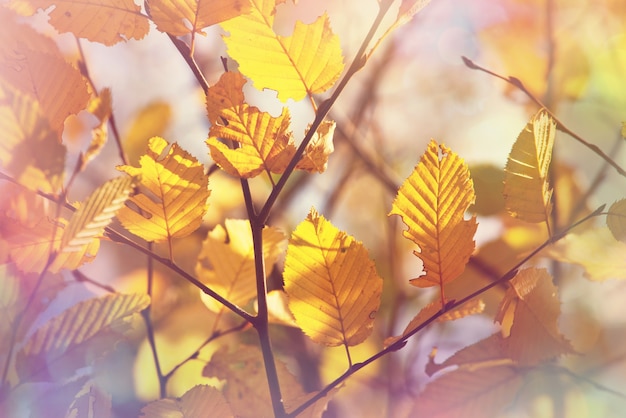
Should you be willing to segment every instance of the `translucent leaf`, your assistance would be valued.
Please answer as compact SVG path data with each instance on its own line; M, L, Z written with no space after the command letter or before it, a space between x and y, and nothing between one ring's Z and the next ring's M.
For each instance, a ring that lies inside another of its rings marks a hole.
M524 366L533 366L543 361L565 354L575 353L572 346L560 333L558 329L558 320L560 313L560 303L557 296L557 289L552 283L552 279L546 269L529 268L520 271L510 282L511 286L507 291L495 319L501 323L507 310L514 308L513 321L509 332L506 328L502 346L503 351L507 357Z
M262 354L258 347L239 345L235 351L229 352L225 346L214 353L210 361L204 368L203 375L209 377L216 377L226 382L223 392L230 405L235 416L245 418L255 418L274 417ZM299 406L310 394L306 394L297 379L287 368L285 364L279 361L275 361L283 399L286 406ZM331 396L326 396L312 406L299 417L320 417Z
M26 94L38 102L42 115L47 119L52 130L56 132L60 142L65 119L71 114L76 114L85 108L89 99L89 95L86 83L79 70L64 60L61 54L27 49L20 45L17 50L8 55L1 58L3 66L1 77L1 83ZM33 129L29 127L25 129Z
M297 101L302 99L308 94L322 93L332 87L344 68L343 59L339 39L331 30L328 17L325 13L311 24L296 23L292 36L279 36L273 30L275 7L275 0L251 0L252 8L250 13L222 23L223 29L229 32L230 36L224 38L229 56L238 62L240 71L254 82L254 86L260 90L267 88L277 91L279 99L283 102L290 98Z
M257 296L252 234L249 221L226 219L224 228L219 225L210 232L203 243L196 267L197 276L201 281L234 304L242 306ZM275 228L267 227L263 231L263 246L266 269L270 270L284 247L284 235ZM209 309L215 312L221 312L224 306L212 298L205 297L201 298Z
M128 155L129 162L134 165L139 163L139 159L144 152L148 144L149 139L155 136L163 136L165 133L171 121L172 115L172 111L170 105L165 102L156 101L150 103L141 109L134 118L131 126L123 138L124 148Z
M557 260L579 265L584 268L584 275L587 279L595 281L602 281L610 279L626 279L626 243L616 240L608 227L591 229L578 233L569 234L558 242L549 250L549 254Z
M221 392L212 386L204 385L197 385L189 390L179 398L171 398L161 399L150 403L142 408L140 417L149 418L189 418L212 417L224 417L226 418L234 416L229 405Z
M120 331L124 331L126 318L150 305L148 295L110 295L82 302L70 308L47 322L32 335L17 354L16 366L21 382L31 381L52 380L60 376L67 377L79 368L88 365L90 358L112 347L114 342L120 338Z
M210 1L190 0L150 0L148 3L150 15L156 25L158 30L177 36L181 36L193 33L205 34L201 29L227 20L245 13L250 10L250 3L246 0L214 0Z
M105 392L101 389L92 381L88 381L77 395L68 409L65 418L113 418L112 410L111 395Z
M379 308L382 289L382 279L377 275L374 263L369 259L367 251L361 243L338 229L312 209L307 218L297 226L290 238L285 262L284 275L285 290L289 297L289 306L299 327L316 342L331 346L343 345L348 346L356 345L364 341L371 333L375 316Z
M71 252L60 252L61 246L61 239L67 221L59 218L55 223L44 213L40 213L35 221L24 223L18 222L13 218L0 213L0 227L3 232L3 238L9 245L9 253L11 259L22 272L41 272L46 264L52 250L57 253L55 258L48 270L54 273L63 269L74 270L85 263L93 260L99 248L100 240L94 239Z
M626 242L626 199L621 199L621 200L614 202L609 209L606 222L609 229L614 237L619 241Z
M62 185L65 162L66 148L58 142L57 133L52 130L47 120L43 117L42 110L38 103L28 96L22 93L3 89L0 84L0 131L2 131L2 141L0 141L0 163L3 169L21 184L32 190L39 190L49 193L56 193Z
M206 201L209 195L208 178L205 174L203 166L193 157L174 143L169 150L165 151L168 143L160 137L150 138L148 153L140 158L140 168L129 166L118 166L118 170L141 178L141 185L145 188L128 200L136 205L139 210L123 207L118 213L118 219L128 231L148 241L157 242L187 236L198 228L207 209Z
M336 125L334 121L323 121L317 129L315 134L307 146L304 154L301 160L297 163L296 168L308 171L321 173L326 170L329 156L334 151L333 138L334 132Z
M282 173L296 151L292 138L289 112L287 108L283 108L282 114L278 117L273 117L269 113L261 112L258 108L248 106L244 101L242 88L246 80L238 73L227 72L220 79L217 84L211 87L207 95L207 108L209 119L212 124L207 142L213 159L220 167L233 176L245 178L253 177L263 172ZM220 142L218 138L228 139L239 143L239 148L233 149Z
M131 0L90 0L78 2L71 0L11 0L10 8L25 16L33 15L38 9L48 10L53 4L55 6L49 14L51 24L61 33L70 32L79 38L83 38L109 46L124 40L143 38L149 31L148 17L141 13L141 7L137 5Z
M63 233L60 248L64 251L80 251L83 247L102 234L105 228L111 221L117 212L125 203L133 187L135 179L125 176L121 176L107 182L98 188L82 203L77 211L73 215Z
M532 118L517 138L509 155L505 169L504 194L506 210L513 216L528 222L538 222L547 221L552 210L551 196L552 192L548 184L548 175L556 129L556 124L543 108Z
M434 418L477 417L496 417L500 416L505 407L512 402L523 384L523 378L513 367L505 366L497 366L470 370L462 369L451 371L429 383L422 392L416 396L409 416Z
M390 215L400 215L409 229L402 234L420 247L414 254L423 260L425 275L412 280L412 284L419 287L442 286L458 277L463 272L475 246L473 237L477 227L475 217L464 221L464 213L474 201L473 183L469 175L469 171L464 161L448 148L432 140L429 144L427 150L413 172L400 188L394 201Z

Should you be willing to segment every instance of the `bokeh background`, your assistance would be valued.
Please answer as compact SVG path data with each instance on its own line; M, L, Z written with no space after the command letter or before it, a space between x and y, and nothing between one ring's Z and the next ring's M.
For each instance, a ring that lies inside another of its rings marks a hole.
M353 351L356 362L378 351L385 336L396 335L435 293L410 286L408 280L420 274L420 261L412 255L413 246L401 237L402 224L387 216L398 185L412 172L431 137L445 144L467 161L486 208L496 208L502 171L514 140L538 107L526 95L500 79L464 66L462 55L500 75L516 77L568 127L609 154L618 164L626 165L621 126L626 117L626 3L619 0L433 0L415 18L382 41L363 70L355 76L329 115L339 123L327 172L321 175L294 175L269 222L289 234L313 206L329 220L365 244L385 281L383 304L373 337ZM506 417L553 417L618 416L626 407L626 399L602 388L621 390L626 386L626 339L625 282L618 277L600 283L585 279L580 269L537 260L553 269L563 305L561 328L581 354L562 359L562 364L598 385L574 377L537 372ZM212 163L205 144L209 128L200 87L167 36L153 29L145 39L106 47L81 40L87 66L97 88L110 87L113 94L113 112L126 149L134 164L154 134L176 142L209 167ZM349 378L327 416L404 416L412 399L428 381L423 369L432 348L438 346L438 361L497 330L492 317L502 288L486 296L487 314L431 327L401 350ZM153 310L159 352L166 372L195 350L209 334L215 318L200 301L199 292L169 271L157 269ZM96 372L101 384L113 394L119 416L134 416L141 404L159 395L151 353L140 323L132 340L118 345ZM289 35L296 19L308 23L327 10L334 32L339 36L347 64L351 62L377 11L377 0L303 0L278 6L276 32ZM579 194L580 212L625 197L626 180L571 137L558 132L553 159ZM343 349L327 349L312 345L293 329L277 326L272 330L279 356L300 375L306 388L313 391L333 379L347 367ZM227 218L246 218L239 182L218 171L210 176L210 208L201 230L175 244L175 260L192 273L205 234ZM104 243L97 259L80 271L123 292L146 291L146 258L111 243ZM70 193L71 200L82 200L101 182L118 174L114 167L121 163L114 142L110 140L97 160L90 164ZM196 41L196 58L210 84L216 82L223 71L221 57L227 56L219 27L210 28ZM480 210L477 245L489 260L501 255L490 244L503 236L507 224L501 212ZM89 142L90 115L82 114L66 122L65 140L70 149L69 168ZM181 366L168 385L168 394L178 397L195 384L210 381L200 376L204 362L197 360ZM101 290L78 284L67 289L44 315L49 317ZM276 115L283 105L272 91L256 91L248 84L245 91L248 102ZM297 141L313 117L309 102L288 102ZM271 188L265 179L253 180L253 195L260 204ZM524 241L510 258L503 257L498 268L505 272L534 239ZM69 35L58 35L58 41L70 56L76 53L76 41ZM467 281L475 288L489 279L469 270ZM255 341L253 330L219 342ZM204 348L198 359L207 361L218 344ZM528 232L539 244L545 231L532 227ZM280 281L277 268L272 277L274 288ZM235 323L234 318L224 317L221 326ZM228 67L235 71L237 64L231 60Z

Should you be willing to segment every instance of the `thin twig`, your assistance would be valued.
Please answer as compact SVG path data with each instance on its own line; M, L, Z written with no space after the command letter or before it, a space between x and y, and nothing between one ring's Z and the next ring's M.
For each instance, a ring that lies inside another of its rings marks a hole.
M161 399L166 397L166 384L167 382L162 372L156 345L154 329L151 316L153 301L153 290L154 268L154 263L152 257L147 257L147 295L151 298L151 302L141 313L146 326L146 334L151 350L159 384L159 395ZM151 252L153 246L150 242L147 247Z
M482 294L497 285L511 280L517 273L520 267L526 263L546 247L565 237L572 229L594 217L603 214L604 204L593 212L551 237L533 251L496 281L492 282L469 295L461 299L451 301L439 311L396 341L384 349L360 363L355 364L345 372L311 398L287 415L290 417L295 417L300 413L326 395L333 389L357 371L385 355L403 348L411 337L425 328L436 320L446 312L457 308L472 299Z
M587 141L571 130L562 122L558 119L552 111L548 108L527 89L522 82L522 81L513 76L505 77L478 65L468 58L462 55L462 60L468 68L481 71L500 79L516 87L525 94L535 103L539 106L545 109L556 123L559 130L567 134L607 162L610 165L621 175L626 177L626 170L619 165L614 161L597 146Z
M365 52L372 39L390 6L392 2L384 2L380 4L379 11L368 33L364 39L357 53L345 75L337 85L330 98L321 103L318 108L314 119L308 131L288 165L267 199L259 214L259 218L261 222L265 223L270 214L272 208L281 192L302 156L307 146L320 125L349 81L365 64L367 60Z

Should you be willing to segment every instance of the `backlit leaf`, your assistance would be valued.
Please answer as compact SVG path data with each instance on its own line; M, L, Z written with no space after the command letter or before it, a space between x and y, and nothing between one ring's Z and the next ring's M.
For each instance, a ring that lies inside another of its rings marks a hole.
M88 244L103 233L105 227L109 224L116 213L123 206L129 195L133 187L134 179L126 176L122 176L107 182L98 188L82 203L77 211L73 215L63 233L60 248L64 251L79 251L83 246Z
M43 117L41 108L36 101L22 93L5 89L0 84L0 131L2 131L2 141L0 141L0 163L4 171L9 174L21 184L32 190L38 190L49 193L56 193L62 185L65 162L66 147L58 142L57 133L52 130L47 120Z
M150 0L148 3L150 15L156 25L158 30L177 36L183 36L194 32L204 34L202 29L207 27L227 20L245 13L251 8L248 0L214 0L210 1L192 0Z
M233 303L242 306L257 296L252 234L249 221L228 219L225 222L225 228L219 225L210 232L203 243L196 267L196 272L199 279L213 290ZM266 269L270 270L284 247L284 235L275 228L267 227L263 231L263 246ZM223 305L212 298L203 297L203 301L210 310L217 312L223 311Z
M213 417L222 417L226 418L234 416L229 405L221 392L214 387L206 385L197 385L189 390L179 398L167 398L151 402L142 408L140 417L145 418L190 418Z
M67 221L63 219L52 220L42 207L30 206L26 209L30 211L28 219L22 219L18 216L11 216L14 214L0 213L0 229L2 233L2 240L8 243L10 258L22 272L41 272L46 264L52 251L57 253L53 262L49 267L49 272L57 272L63 269L73 270L85 263L93 260L99 248L100 239L93 239L71 252L61 252L61 240Z
M326 169L329 156L334 151L333 138L334 132L336 125L334 121L323 121L317 129L315 134L307 146L304 154L301 160L297 163L296 168L312 172L316 172L323 173Z
M227 72L222 76L217 84L210 88L207 97L207 108L209 119L212 124L207 142L213 159L220 167L233 176L246 178L253 177L263 172L282 173L295 153L296 149L293 143L290 127L290 118L288 109L284 107L281 116L275 117L245 103L242 90L245 79L238 73ZM220 142L218 138L228 139L239 143L239 148L233 149Z
M626 243L626 199L621 199L621 200L614 202L609 209L606 222L608 227L615 238L616 239Z
M129 166L118 166L119 170L141 178L141 186L145 187L129 199L138 209L132 209L128 206L120 209L117 216L124 227L132 233L148 241L157 242L187 236L198 228L207 209L206 201L209 195L208 180L203 167L195 158L181 148L175 143L166 151L168 144L163 138L154 137L150 139L148 153L140 158L140 168Z
M148 306L150 301L147 295L110 295L81 302L48 321L29 337L24 346L17 354L16 366L21 382L47 380L70 376L79 368L88 365L90 358L112 348L115 341L120 339L120 333L127 327L126 322L131 315L139 312Z
M25 16L33 15L38 9L48 10L51 6L55 6L49 14L51 23L60 33L72 32L75 36L104 44L109 46L124 40L143 38L149 32L149 22L147 17L141 13L141 7L135 4L133 0L90 0L78 2L71 0L11 0L10 8Z
M279 99L283 102L290 98L298 101L309 95L323 92L332 87L344 68L343 59L339 39L331 30L328 16L325 14L309 25L297 21L292 36L279 36L273 30L275 7L275 0L251 0L252 8L250 13L220 24L231 35L224 38L229 56L238 62L240 71L254 82L254 86L260 90L267 88L277 91Z
M552 190L548 184L548 174L556 130L556 124L543 108L532 118L517 138L509 155L505 169L504 194L506 208L511 215L528 222L538 222L547 221L552 210L551 196Z
M587 279L595 281L602 281L610 279L626 279L626 243L615 240L608 227L591 229L578 233L570 233L552 247L549 252L551 256L560 261L581 265L584 269L584 275Z
M50 126L57 134L60 141L65 119L71 114L76 114L85 108L89 99L89 95L86 83L79 70L64 60L62 56L58 53L26 49L20 44L17 51L0 58L3 62L0 83L17 90L28 95L38 102L42 114L48 121ZM0 42L5 42L1 38Z
M289 297L289 306L300 328L316 342L331 346L345 345L350 346L363 342L371 333L374 318L379 308L382 289L382 279L377 275L375 266L362 243L338 229L312 209L308 216L293 232L289 242L285 263L284 275L285 289Z
M574 353L572 346L560 333L558 329L558 321L560 313L560 303L557 296L557 289L552 283L552 279L546 269L529 268L520 271L510 282L511 286L506 292L495 319L502 323L507 310L514 310L512 324L510 330L503 329L504 337L502 347L505 356L525 366L533 366L543 361L554 358L560 355Z
M474 201L473 184L467 167L463 160L444 145L439 145L432 139L425 153L413 172L400 188L394 201L390 215L400 215L409 229L402 234L420 247L414 254L423 260L425 275L411 280L411 284L420 287L442 286L458 277L463 271L475 247L473 238L477 225L475 217L464 221L464 213Z

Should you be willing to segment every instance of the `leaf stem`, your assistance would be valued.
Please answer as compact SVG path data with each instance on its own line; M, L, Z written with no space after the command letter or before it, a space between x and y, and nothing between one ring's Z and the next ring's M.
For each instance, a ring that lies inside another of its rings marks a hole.
M557 124L557 129L567 134L607 162L610 165L621 175L626 177L626 170L619 165L599 148L598 146L587 141L564 125L555 115L555 114L530 92L518 78L512 76L506 77L500 75L492 71L478 65L468 58L462 55L462 60L468 68L481 71L500 79L512 85L521 91L535 103L539 106L545 109Z

